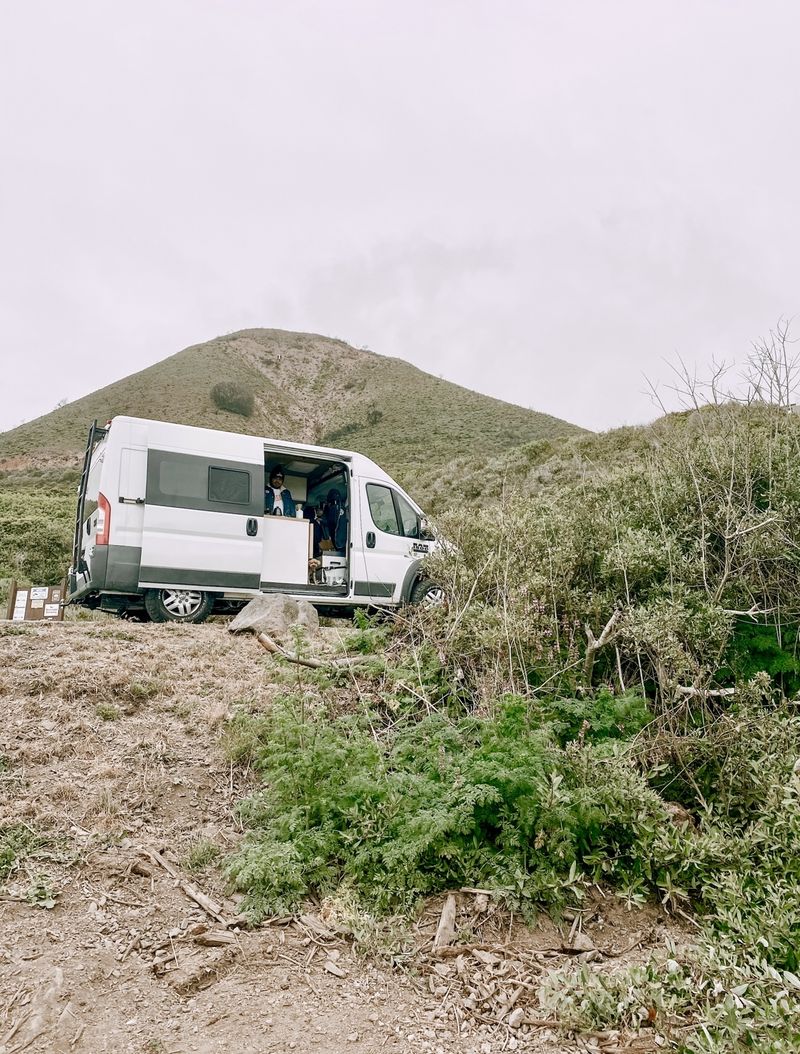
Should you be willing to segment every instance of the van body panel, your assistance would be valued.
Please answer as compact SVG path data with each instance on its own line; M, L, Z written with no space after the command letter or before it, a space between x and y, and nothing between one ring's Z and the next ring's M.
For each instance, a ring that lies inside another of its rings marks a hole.
M106 549L106 565L105 588L109 590L135 594L139 588L141 556L141 547L137 546L112 544L105 547L98 547L97 554Z
M263 463L264 439L237 433L231 433L193 426L187 426L164 422L150 421L147 428L146 448L186 453L198 456L213 458L224 458L256 464Z
M155 589L160 582L206 589L259 589L263 548L263 447L248 437L236 437L243 442L202 439L203 450L190 449L173 427L154 429L154 434L167 442L169 447L151 445L147 452L145 498L143 509L140 586Z
M147 502L144 514L140 585L148 588L165 581L182 586L191 585L208 589L218 585L222 587L258 589L261 577L263 535L261 531L250 537L247 532L247 517L230 513L204 511L153 504Z

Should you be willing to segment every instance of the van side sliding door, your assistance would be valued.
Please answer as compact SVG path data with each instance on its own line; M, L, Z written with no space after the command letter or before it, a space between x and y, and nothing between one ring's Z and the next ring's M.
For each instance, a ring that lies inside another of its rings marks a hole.
M262 561L264 497L263 454L258 451L258 460L240 461L216 456L151 448L148 452L140 583L141 587L189 587L212 591L259 589Z

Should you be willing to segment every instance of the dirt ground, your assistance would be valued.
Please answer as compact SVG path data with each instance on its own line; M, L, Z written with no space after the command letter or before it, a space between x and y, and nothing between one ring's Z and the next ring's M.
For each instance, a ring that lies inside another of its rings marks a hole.
M26 853L0 870L0 1054L26 1051L89 1054L249 1054L257 1052L390 1052L492 1054L496 1051L656 1050L647 1038L602 1034L575 1037L537 1011L536 990L547 973L577 959L603 970L642 960L668 940L684 936L653 907L628 912L616 898L597 896L580 915L527 928L501 911L481 891L453 891L459 944L434 954L433 943L445 898L433 899L409 930L414 948L399 964L357 948L329 905L310 903L303 915L248 929L224 880L220 863L242 837L234 805L254 787L254 776L230 766L221 747L223 725L236 707L266 708L287 675L248 637L233 637L219 621L198 627L141 625L109 620L34 626L0 623L0 831L12 829L26 842Z

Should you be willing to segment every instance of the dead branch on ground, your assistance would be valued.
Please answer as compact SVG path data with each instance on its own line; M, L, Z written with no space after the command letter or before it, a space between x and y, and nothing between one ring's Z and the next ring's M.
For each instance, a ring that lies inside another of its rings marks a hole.
M367 657L345 657L323 661L318 659L301 656L286 649L280 645L272 638L264 632L259 632L256 636L258 643L269 653L278 655L288 661L311 669L332 671L345 669L366 663L368 661Z

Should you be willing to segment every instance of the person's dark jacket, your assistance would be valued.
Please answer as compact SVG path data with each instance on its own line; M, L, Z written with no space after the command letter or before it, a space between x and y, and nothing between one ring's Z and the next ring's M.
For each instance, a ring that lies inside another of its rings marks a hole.
M329 534L325 521L318 516L315 508L306 506L303 511L304 518L311 521L313 532L313 557L317 559L321 558L321 542L329 540Z
M281 492L283 504L283 516L295 517L296 513L296 506L289 490L284 488ZM272 514L274 509L275 501L274 493L272 487L267 487L265 491L265 510L267 514Z
M328 526L329 535L334 546L334 550L338 552L345 552L347 544L348 532L348 521L346 509L339 504L328 519L327 528Z

